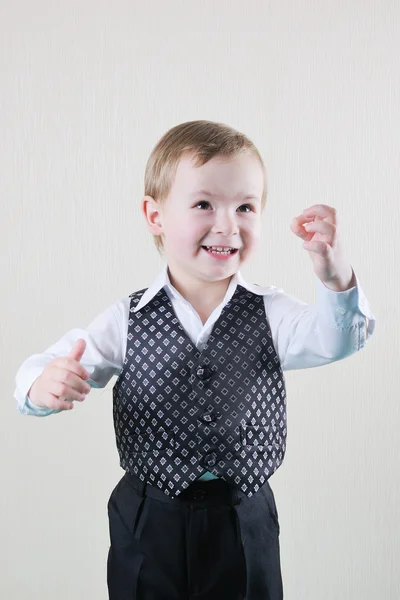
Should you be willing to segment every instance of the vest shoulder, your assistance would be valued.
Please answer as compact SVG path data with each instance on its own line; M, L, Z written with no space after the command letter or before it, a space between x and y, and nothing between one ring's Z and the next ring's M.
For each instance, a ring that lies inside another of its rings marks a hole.
M148 288L143 288L143 289L133 292L127 296L131 299L132 298L139 298L145 293Z

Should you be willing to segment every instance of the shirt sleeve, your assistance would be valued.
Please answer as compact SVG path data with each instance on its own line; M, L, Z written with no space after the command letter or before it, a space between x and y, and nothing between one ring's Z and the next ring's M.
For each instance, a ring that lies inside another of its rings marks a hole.
M267 317L270 325L273 341L283 370L302 369L320 366L343 359L355 353L364 347L367 339L371 337L375 328L375 317L371 311L356 274L353 269L356 282L355 286L343 292L336 292L327 288L318 278L317 285L317 303L312 305L301 301L278 288L274 293L264 296Z
M27 394L34 381L41 375L46 364L57 357L66 356L80 337L86 340L86 348L80 362L85 369L90 373L90 378L86 381L94 388L104 388L113 375L119 375L122 369L126 348L126 333L130 298L125 298L111 305L99 315L85 328L75 328L70 330L59 340L41 353L32 355L22 363L15 378L16 388L14 394L17 404L17 411L22 414L38 416L45 416L63 411L35 406L31 401Z

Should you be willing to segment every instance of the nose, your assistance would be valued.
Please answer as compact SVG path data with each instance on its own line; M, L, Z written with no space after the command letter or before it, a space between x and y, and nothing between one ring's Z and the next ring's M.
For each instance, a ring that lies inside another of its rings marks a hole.
M216 211L214 224L211 231L216 234L220 234L224 235L228 237L238 233L239 231L235 216L227 212L220 212Z

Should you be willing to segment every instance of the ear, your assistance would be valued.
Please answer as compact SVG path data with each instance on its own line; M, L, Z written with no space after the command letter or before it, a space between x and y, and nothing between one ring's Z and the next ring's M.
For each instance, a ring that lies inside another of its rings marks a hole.
M148 230L154 235L161 235L163 232L162 228L160 207L157 201L153 197L149 196L144 196L141 205L143 213L145 217Z

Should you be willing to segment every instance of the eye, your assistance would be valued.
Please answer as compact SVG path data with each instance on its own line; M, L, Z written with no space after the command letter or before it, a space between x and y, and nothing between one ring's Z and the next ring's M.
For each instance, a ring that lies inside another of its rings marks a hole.
M252 211L252 207L248 204L244 204L246 205L241 205L238 210L244 208L248 209L249 210L241 211L239 212L250 212ZM207 201L199 201L195 206L196 208L201 205L208 205L209 207L209 202Z
M208 205L210 204L206 201L202 201L198 202L195 206L196 208L200 205L204 205L204 204Z

